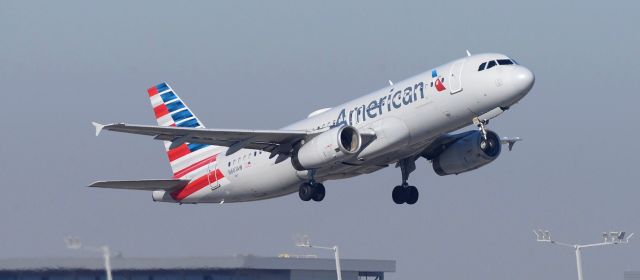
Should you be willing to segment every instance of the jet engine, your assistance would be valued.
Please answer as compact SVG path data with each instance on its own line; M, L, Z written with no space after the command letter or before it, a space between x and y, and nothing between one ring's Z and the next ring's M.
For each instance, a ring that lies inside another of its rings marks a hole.
M292 161L295 168L300 171L305 170L323 167L334 162L345 160L355 156L361 149L362 139L357 129L351 126L342 126L333 128L318 135L302 145L292 156Z
M491 162L497 158L501 151L501 144L499 136L495 132L486 130L487 136L484 140L482 132L477 131L459 139L447 147L437 156L432 161L433 169L438 175L442 176L454 174L458 174L474 170Z

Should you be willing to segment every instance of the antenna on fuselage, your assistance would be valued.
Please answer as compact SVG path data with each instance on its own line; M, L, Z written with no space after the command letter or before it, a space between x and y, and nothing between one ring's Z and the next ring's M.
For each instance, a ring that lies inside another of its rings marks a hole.
M469 50L466 50L467 56L471 56L471 52L470 54Z
M389 84L389 85L393 86L395 84L390 80L388 80Z

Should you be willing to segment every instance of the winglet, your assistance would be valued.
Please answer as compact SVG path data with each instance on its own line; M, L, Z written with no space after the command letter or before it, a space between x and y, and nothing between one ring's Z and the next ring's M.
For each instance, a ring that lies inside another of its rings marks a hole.
M95 131L96 136L99 136L100 133L105 126L101 124L96 122L92 122L92 124L95 128L96 132Z
M523 140L519 137L515 137L511 138L507 137L503 137L501 140L501 143L504 144L508 144L508 148L510 152L511 151L516 142L522 141Z

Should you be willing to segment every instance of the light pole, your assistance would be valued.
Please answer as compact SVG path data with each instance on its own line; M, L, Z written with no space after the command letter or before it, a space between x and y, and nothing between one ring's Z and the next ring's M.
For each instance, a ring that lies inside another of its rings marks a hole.
M581 245L577 244L570 244L556 241L552 239L549 231L539 230L534 230L538 242L545 242L562 246L567 247L573 248L575 251L577 267L578 279L583 280L582 264L581 257L581 249L584 248L592 247L609 245L626 244L633 235L631 232L627 237L626 232L605 232L601 235L604 239L604 242L598 243Z
M68 249L76 250L83 249L94 252L102 253L103 256L106 275L107 280L112 280L111 266L110 261L111 253L110 255L110 250L108 246L92 247L84 246L80 240L80 239L76 237L71 237L69 236L64 239L66 245Z
M315 248L320 249L329 250L334 252L335 262L336 268L337 280L342 280L341 274L341 270L339 256L339 251L338 246L329 247L312 245L309 240L308 236L303 236L303 237L296 241L296 246L300 247Z

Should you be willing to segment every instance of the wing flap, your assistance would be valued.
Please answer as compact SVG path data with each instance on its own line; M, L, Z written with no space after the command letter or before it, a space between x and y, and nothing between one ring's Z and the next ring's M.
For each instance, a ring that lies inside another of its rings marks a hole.
M92 183L89 187L102 188L118 189L135 190L140 190L149 191L162 190L169 191L179 189L184 187L190 182L189 180L167 179L160 179L156 180L135 180L125 181L127 180L119 181L100 181Z

